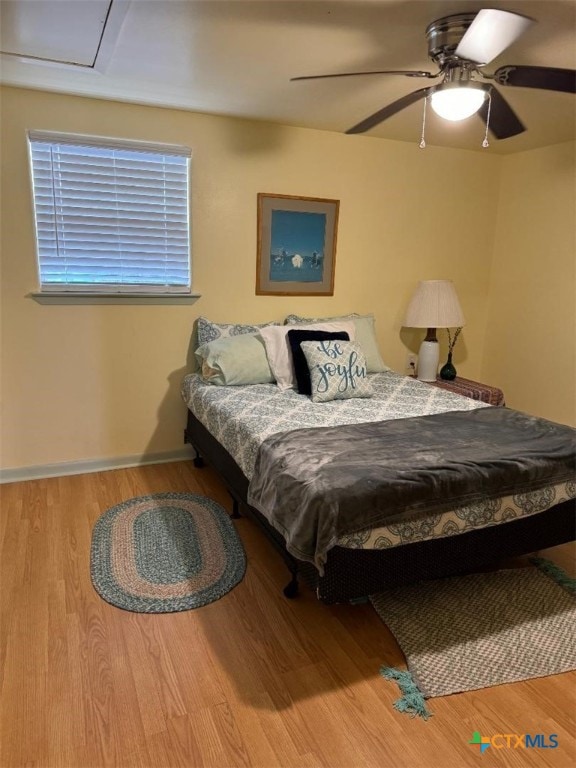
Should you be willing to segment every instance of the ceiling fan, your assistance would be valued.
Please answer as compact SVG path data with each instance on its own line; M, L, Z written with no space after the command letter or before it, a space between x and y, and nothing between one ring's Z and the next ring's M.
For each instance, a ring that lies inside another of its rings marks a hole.
M431 106L438 115L450 120L461 120L477 113L497 139L505 139L520 134L526 129L511 107L494 85L539 89L576 94L576 71L549 67L514 65L501 66L491 75L482 69L519 38L534 21L525 16L503 10L483 9L478 12L450 15L433 21L426 29L429 58L439 67L438 72L399 70L342 73L293 77L292 81L385 74L430 79L442 78L440 82L412 92L387 105L346 131L347 134L364 133L417 101L430 98Z

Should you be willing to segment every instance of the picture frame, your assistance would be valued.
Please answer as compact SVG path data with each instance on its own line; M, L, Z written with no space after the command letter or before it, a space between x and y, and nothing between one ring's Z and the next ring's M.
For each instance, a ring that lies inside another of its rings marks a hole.
M339 200L263 193L258 193L256 295L301 296L332 296L334 292L334 282Z

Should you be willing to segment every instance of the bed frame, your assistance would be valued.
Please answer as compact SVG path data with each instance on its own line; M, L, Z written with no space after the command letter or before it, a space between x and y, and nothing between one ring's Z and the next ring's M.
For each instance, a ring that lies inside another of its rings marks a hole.
M314 565L295 559L285 548L284 538L271 526L263 515L247 503L248 480L232 457L198 419L188 410L188 420L184 435L185 441L195 449L196 457L193 462L196 467L202 467L205 459L217 472L233 498L233 518L244 514L256 522L285 560L292 576L284 591L286 597L295 597L298 593L298 580L300 575L315 590L319 600L327 604L358 600L389 587L404 585L418 581L445 577L493 566L503 559L523 555L570 541L575 537L576 500L564 502L543 512L503 524L479 529L445 538L421 541L381 550L352 549L336 546L329 551L324 575L320 576Z

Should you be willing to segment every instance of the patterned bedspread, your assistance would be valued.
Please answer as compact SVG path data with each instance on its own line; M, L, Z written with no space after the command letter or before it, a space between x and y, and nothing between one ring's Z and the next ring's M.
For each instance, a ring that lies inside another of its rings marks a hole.
M274 434L307 427L332 426L380 421L453 411L469 411L492 406L448 392L391 371L369 375L375 391L374 397L316 403L292 390L280 391L275 384L224 387L204 383L198 374L190 374L182 381L182 397L191 411L233 457L248 479L252 478L258 450L263 440ZM540 512L566 499L576 497L576 480L527 493L475 503L406 523L397 523L344 536L338 541L339 545L351 548L387 548L414 541L448 536Z

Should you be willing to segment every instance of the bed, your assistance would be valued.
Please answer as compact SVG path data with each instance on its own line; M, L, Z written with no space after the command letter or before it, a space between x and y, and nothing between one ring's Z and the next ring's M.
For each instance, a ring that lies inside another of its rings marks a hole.
M188 409L185 439L196 451L195 465L200 466L205 459L219 474L234 500L234 515L249 515L260 527L285 560L292 576L284 591L287 598L297 595L300 575L323 603L334 603L360 599L385 588L489 567L500 560L561 544L574 538L576 483L574 475L574 432L563 426L564 471L545 480L541 478L520 492L491 493L483 500L477 493L463 497L462 503L445 503L432 509L420 509L416 503L409 519L394 517L384 520L366 517L331 538L322 557L299 555L304 551L294 546L283 525L264 511L260 499L254 504L255 474L263 460L263 447L289 436L317 441L315 436L339 433L354 437L357 431L397 428L431 423L435 429L447 418L458 421L488 421L494 414L480 414L483 409L507 411L456 395L387 370L369 375L373 397L317 403L293 390L280 390L273 382L235 386L213 386L196 373L184 377L182 395ZM275 480L274 463L259 468L266 484L273 488Z

